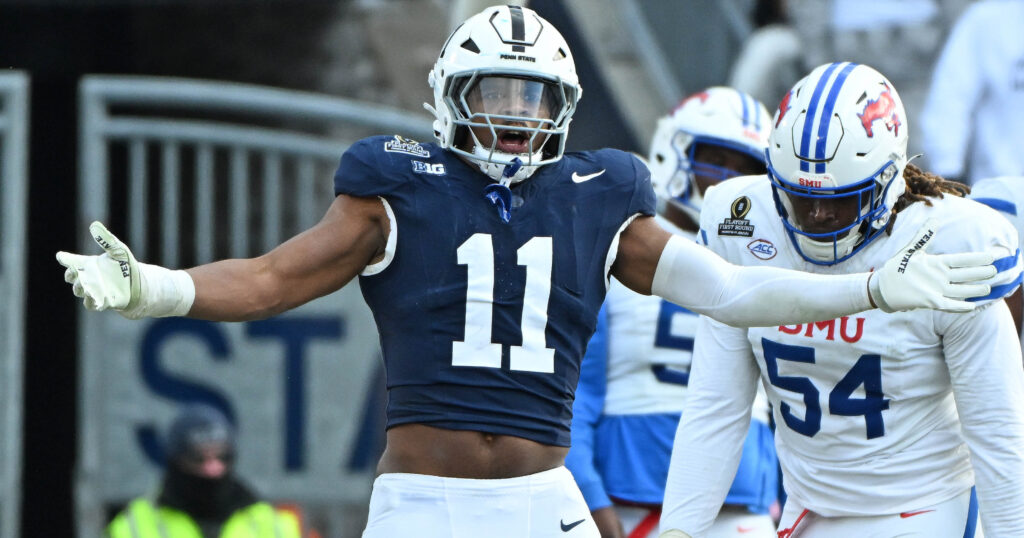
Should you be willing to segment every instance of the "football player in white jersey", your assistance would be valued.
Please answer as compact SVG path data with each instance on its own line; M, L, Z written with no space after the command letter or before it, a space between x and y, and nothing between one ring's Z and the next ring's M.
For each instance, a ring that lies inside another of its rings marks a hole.
M587 348L577 389L572 427L573 443L566 460L604 537L627 536L638 538L655 537L673 440L683 405L698 315L659 297L638 294L616 281L610 283L598 329ZM710 186L730 177L765 173L764 157L771 119L763 104L746 94L728 87L712 87L685 98L672 113L658 120L648 158L662 227L691 241L695 241L703 192ZM723 510L712 528L712 537L774 538L774 523L768 511L777 498L777 461L768 420L767 400L762 396L756 402L740 468Z
M971 188L970 198L989 206L998 211L1012 223L1016 229L1019 237L1024 237L1024 176L1001 176L1000 177L986 178L974 183ZM1022 299L1022 288L1018 289L1006 299L1018 331L1022 333L1022 345L1024 345L1024 332L1022 332L1022 317L1024 317L1024 299Z
M812 323L739 329L702 317L696 339L688 396L673 449L661 523L662 537L705 536L720 508L738 460L759 378L767 392L777 425L776 442L787 497L778 537L897 536L975 536L977 505L988 536L1024 536L1024 370L1012 320L1003 298L1019 286L1021 271L1017 232L989 207L963 198L964 186L924 172L907 162L907 119L899 96L886 78L868 66L838 62L816 68L784 97L774 118L765 176L736 178L707 191L701 214L701 241L734 264L793 268L827 274L874 270L898 252L909 258L923 247L939 252L978 248L995 254L998 274L990 280L992 290L971 313L954 314L924 309L890 315L875 311ZM933 233L918 238L914 233L924 222Z

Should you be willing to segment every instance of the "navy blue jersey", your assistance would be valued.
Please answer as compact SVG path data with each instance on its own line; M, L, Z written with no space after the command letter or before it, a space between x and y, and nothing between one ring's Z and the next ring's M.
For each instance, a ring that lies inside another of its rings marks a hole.
M393 211L397 239L394 256L383 270L359 277L363 296L373 313L379 331L387 375L388 427L408 423L517 436L552 445L569 446L573 397L586 344L595 330L598 311L605 296L608 253L621 227L634 214L654 215L655 199L646 167L628 153L610 150L566 154L560 161L540 168L532 177L514 186L511 221L505 223L483 189L494 181L450 152L432 144L420 144L398 137L381 136L362 140L345 152L335 178L335 193L364 197L381 196Z

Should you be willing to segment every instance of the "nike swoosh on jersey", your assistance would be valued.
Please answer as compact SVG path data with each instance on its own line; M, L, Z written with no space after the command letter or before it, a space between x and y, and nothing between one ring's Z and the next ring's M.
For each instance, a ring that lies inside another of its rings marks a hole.
M925 513L932 512L935 510L922 510L918 511L912 511L899 513L901 518L908 518Z
M753 531L756 530L756 527L752 527L738 526L737 529L738 533L745 534Z
M566 524L560 520L560 527L563 532L568 532L577 526L585 521L585 519L582 519L569 524Z
M572 174L572 181L575 183L581 183L587 181L603 174L606 171L603 169L598 172L581 176L575 171Z

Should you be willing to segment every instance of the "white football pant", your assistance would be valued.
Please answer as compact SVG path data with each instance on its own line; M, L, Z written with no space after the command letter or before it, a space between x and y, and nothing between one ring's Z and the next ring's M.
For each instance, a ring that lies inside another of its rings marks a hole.
M362 538L396 538L400 537L443 538L599 538L599 533L581 493L570 472L563 466L554 469L522 477L489 480L449 478L426 475L395 473L384 474L375 479L370 501L368 522Z

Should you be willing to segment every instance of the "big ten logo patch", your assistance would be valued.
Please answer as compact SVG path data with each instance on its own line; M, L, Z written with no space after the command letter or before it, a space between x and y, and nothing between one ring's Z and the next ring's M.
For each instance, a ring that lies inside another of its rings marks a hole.
M751 206L751 202L749 198L745 196L735 199L731 205L731 218L726 218L718 227L718 235L725 236L752 237L755 228L745 217L749 213Z
M412 160L413 170L416 173L436 175L444 175L446 172L444 164L440 163L430 163Z

